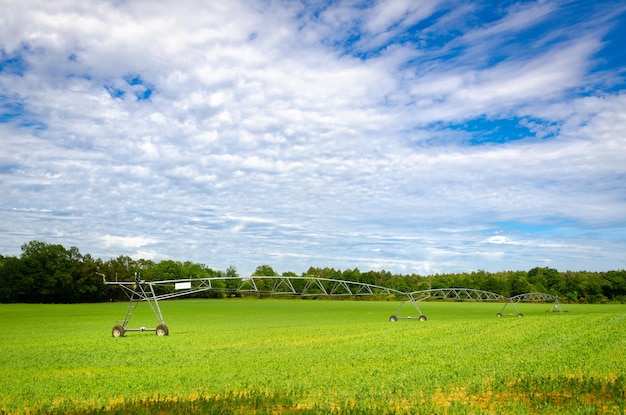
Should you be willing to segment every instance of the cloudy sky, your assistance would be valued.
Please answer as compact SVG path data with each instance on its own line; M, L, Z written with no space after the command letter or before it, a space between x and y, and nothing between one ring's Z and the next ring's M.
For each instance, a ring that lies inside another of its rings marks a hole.
M122 0L96 1L0 0L0 255L19 255L21 245L34 239L76 248L104 260L126 254L136 259L194 261L222 270L232 265L245 276L264 263L279 271L305 272L310 266L426 274L441 272L519 270L545 265L565 271L626 269L626 5L621 1L485 1L391 0L387 1L235 0Z

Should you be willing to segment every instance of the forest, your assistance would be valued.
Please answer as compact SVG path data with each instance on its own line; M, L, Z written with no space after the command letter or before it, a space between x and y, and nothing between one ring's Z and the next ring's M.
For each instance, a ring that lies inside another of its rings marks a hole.
M188 278L227 277L239 277L234 265L223 271L213 269L203 264L186 261L162 260L158 262L121 255L114 259L104 260L80 253L79 249L40 241L32 241L21 246L21 256L0 256L0 303L83 303L125 300L119 289L105 284L101 275L106 275L109 279L132 280L136 274L145 280L158 280ZM541 292L558 295L560 301L566 303L626 303L626 270L616 270L599 272L577 271L561 271L547 267L536 267L526 271L509 271L489 272L482 270L459 273L439 274L424 276L415 274L401 275L385 271L361 271L357 268L344 270L314 267L299 275L292 272L276 273L270 265L259 265L256 269L254 275L317 277L339 279L383 286L406 292L435 288L462 287L494 292L508 297L529 292ZM226 297L226 291L215 290L197 295L207 297Z

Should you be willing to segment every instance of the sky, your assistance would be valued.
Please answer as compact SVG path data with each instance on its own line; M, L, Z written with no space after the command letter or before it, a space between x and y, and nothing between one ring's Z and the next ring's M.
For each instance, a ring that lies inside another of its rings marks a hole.
M518 270L545 267L567 270L606 271L626 268L626 6L623 1L477 1L399 0L377 1L251 0L209 1L193 0L0 0L0 255L20 256L22 245L33 240L62 245L105 260L123 255L136 259L191 261L222 271L233 265L241 275L250 275L259 265L270 265L276 272L305 272L311 267L389 271L394 273L427 275L457 272Z

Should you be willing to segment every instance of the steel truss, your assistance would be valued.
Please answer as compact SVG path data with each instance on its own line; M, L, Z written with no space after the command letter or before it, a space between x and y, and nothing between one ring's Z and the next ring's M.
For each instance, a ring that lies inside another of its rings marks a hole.
M327 278L287 276L216 277L150 281L142 280L136 276L134 281L107 281L103 274L98 274L103 277L105 284L119 286L127 296L129 301L125 316L122 320L118 320L112 332L113 337L122 337L127 331L155 331L158 336L164 336L169 334L169 330L165 323L159 306L158 301L170 299L207 291L217 291L225 293L241 293L275 295L289 295L303 297L338 296L374 296L385 298L391 296L411 299L407 293L390 288L371 284ZM129 328L128 324L136 308L142 302L147 302L155 315L159 325L154 328Z
M480 301L505 302L503 309L497 316L513 315L522 316L515 304L522 302L555 301L552 311L562 311L555 295L541 293L528 293L509 298L496 293L466 288L443 288L406 292L382 286L358 282L326 278L289 276L214 277L147 281L135 276L134 281L107 281L105 275L98 274L102 276L105 284L119 286L130 300L123 320L118 320L112 331L113 337L121 337L130 331L154 331L157 336L167 336L169 331L157 301L170 299L207 291L218 291L224 293L241 293L275 295L288 295L302 297L341 296L351 297L356 296L373 296L383 298L401 299L401 303L396 312L389 318L393 323L399 319L412 319L412 316L399 316L405 304L411 302L419 315L415 318L421 321L426 321L426 317L422 312L418 303L430 299L460 301ZM140 327L136 328L127 327L137 307L142 302L148 303L157 320L157 325L153 328ZM517 314L502 314L509 303L516 310Z
M480 290L465 288L437 288L435 289L421 290L407 293L410 301L412 302L419 314L417 318L421 321L426 321L426 316L421 312L418 303L425 300L432 299L462 301L486 301L501 302L507 300L507 298L499 294L491 292ZM408 319L414 318L410 316L404 317L400 317L400 313L406 301L404 301L399 306L395 314L390 317L390 321L396 321L401 318Z
M119 286L129 299L129 303L124 318L116 321L117 324L113 327L112 332L113 337L122 337L128 331L155 331L158 336L165 336L169 334L169 330L164 321L160 307L158 303L158 297L155 292L153 284L146 284L146 282L136 277L134 281L122 281L108 282L103 274L98 274L103 277L105 284L110 285L115 285ZM142 302L147 302L155 316L158 322L157 326L153 328L142 327L136 328L132 328L126 327L137 307Z
M524 317L519 311L516 304L520 302L552 302L553 304L550 312L564 312L564 311L558 299L558 296L546 293L536 292L531 292L517 295L509 298L507 302L502 309L497 315L499 317L507 316L511 316ZM516 314L508 313L510 314L503 314L505 309L509 304L515 308Z

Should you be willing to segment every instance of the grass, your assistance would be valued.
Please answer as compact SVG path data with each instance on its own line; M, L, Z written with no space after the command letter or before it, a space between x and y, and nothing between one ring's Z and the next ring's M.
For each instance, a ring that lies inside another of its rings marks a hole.
M1 304L0 315L4 330L0 340L0 413L280 413L284 412L319 413L626 413L625 393L626 383L626 305L563 305L568 313L546 313L549 304L519 304L524 318L495 318L503 304L435 302L419 304L428 321L402 320L391 324L388 319L398 308L398 302L289 300L285 299L230 299L226 300L181 300L160 302L171 336L158 337L151 333L130 332L123 338L110 337L111 328L126 310L123 303L64 305ZM154 327L156 321L146 305L141 305L130 325Z

